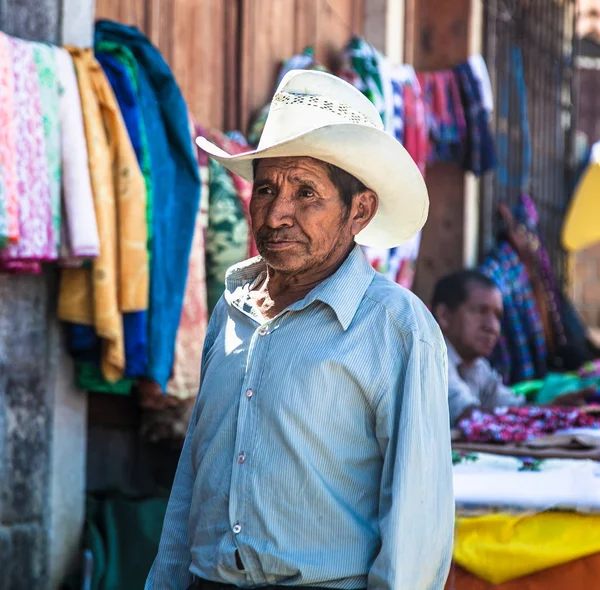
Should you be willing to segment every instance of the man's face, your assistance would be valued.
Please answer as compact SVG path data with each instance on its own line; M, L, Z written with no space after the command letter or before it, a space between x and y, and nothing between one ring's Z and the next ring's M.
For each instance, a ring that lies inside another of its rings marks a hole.
M337 189L329 178L327 167L320 161L308 157L264 158L258 164L255 175L250 211L254 237L261 256L272 269L287 274L296 274L323 267L340 252L350 249L354 238L351 213L344 204Z
M471 362L480 357L489 357L493 350L499 338L503 311L502 295L498 289L472 285L468 287L468 299L454 311L449 310L443 305L439 306L436 315L444 334L460 355L467 362Z

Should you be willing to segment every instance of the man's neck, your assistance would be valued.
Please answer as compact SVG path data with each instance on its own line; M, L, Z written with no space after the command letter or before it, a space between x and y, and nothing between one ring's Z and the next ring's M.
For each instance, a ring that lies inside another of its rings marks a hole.
M271 319L291 305L303 299L316 287L336 272L342 265L352 250L352 247L345 255L333 263L325 265L318 269L310 269L305 272L294 274L283 273L275 270L267 265L266 279L250 295L264 317Z

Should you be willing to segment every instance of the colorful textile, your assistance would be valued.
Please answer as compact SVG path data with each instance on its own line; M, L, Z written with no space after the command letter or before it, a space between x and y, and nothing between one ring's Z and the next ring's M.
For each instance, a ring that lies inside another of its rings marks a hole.
M494 109L494 99L490 77L484 58L479 54L474 54L469 57L468 62L480 86L482 105L490 117Z
M59 302L59 317L65 321L94 327L98 336L103 340L101 366L104 377L112 383L123 376L125 368L124 338L121 312L147 310L148 302L148 268L145 185L124 122L112 89L91 50L68 48L73 58L78 77L88 148L92 185L101 246L100 255L92 264L92 268L63 269Z
M506 69L509 79L500 81L499 88L498 122L496 135L498 156L498 165L497 178L501 194L506 194L511 190L517 189L523 192L528 190L531 167L532 152L531 143L524 69L522 52L518 46L513 46L509 52L510 67ZM514 167L510 166L509 161L515 152L519 154L520 164L518 173L514 176ZM514 111L518 111L518 117L510 116Z
M534 201L529 195L522 194L513 214L515 222L524 226L529 234L528 239L528 247L536 264L542 284L547 305L549 318L552 323L552 330L553 344L565 345L567 341L562 315L563 314L559 289L555 281L548 253L542 242L538 227L539 217Z
M54 48L59 82L61 88L60 101L61 154L62 170L63 226L65 232L61 246L61 259L67 263L71 258L81 259L98 257L100 250L100 244L90 177L88 151L84 127L80 95L73 61L69 53L61 48Z
M36 262L56 259L57 253L54 239L50 182L41 105L40 87L37 74L33 44L10 37L13 61L15 149L19 214L19 241L0 252L1 266L10 266L12 262Z
M492 413L485 413L475 410L470 417L459 421L458 426L465 440L472 442L510 442L531 440L537 438L570 428L600 428L600 419L579 409L571 408L525 406L521 407L495 408Z
M454 553L455 562L484 580L497 584L518 578L600 552L600 515L565 512L543 512L539 514L510 515L506 514L492 514L484 516L458 518L456 523Z
M128 48L136 59L138 68L139 96L148 142L151 159L151 176L153 192L153 209L162 214L153 216L153 236L152 241L148 349L149 356L146 376L165 390L172 371L177 331L180 320L191 249L200 194L200 182L197 162L188 124L188 112L183 97L170 69L159 52L142 33L135 28L108 21L100 21L96 24L95 44L105 41L117 42Z
M208 226L206 234L206 277L209 314L213 311L225 288L225 276L228 269L232 266L246 259L248 250L248 243L250 230L243 206L237 194L233 181L224 167L216 161L211 159L209 166L209 197Z
M544 376L547 369L546 364L547 354L543 324L533 294L530 282L524 267L517 255L507 242L502 242L495 251L486 258L480 268L481 272L493 280L498 286L503 296L504 312L502 323L502 335L491 360L492 364L503 377L505 383L514 383Z
M432 150L429 158L433 161L453 161L460 160L466 125L457 81L455 73L451 71L440 71L438 72L420 73L418 77L425 107L427 126L432 144Z
M61 215L61 184L62 180L61 163L61 136L62 132L59 109L60 99L60 89L55 52L53 46L37 43L33 43L34 56L40 91L40 99L43 122L50 191L50 195L52 211L52 229L54 241L54 249L52 257L57 259L60 249Z
M208 311L206 270L205 232L208 224L207 213L202 206L205 199L201 199L200 209L196 217L196 225L189 262L189 268L181 317L177 334L173 374L167 386L167 393L176 397L183 399L193 398L197 395L200 388L202 355L208 322ZM200 167L201 189L203 195L208 195L209 172L208 163L206 160Z
M96 52L96 58L102 67L110 83L120 108L140 169L143 164L143 154L142 135L143 123L138 96L128 69L124 65L111 55L103 52ZM139 377L145 375L148 359L147 350L148 344L147 311L137 311L123 314L123 319L125 350L125 377ZM146 187L146 198L151 192L151 187ZM147 216L145 220L146 227L150 228Z
M363 93L375 105L384 123L386 119L386 105L383 82L380 71L380 66L384 56L370 44L360 37L353 37L348 44L344 52L343 61L339 75Z
M12 50L9 37L0 31L0 166L1 188L0 200L4 214L0 233L6 241L15 242L19 240L19 219L17 175L16 140L16 130L14 108L14 79Z
M477 80L468 62L454 69L460 83L461 95L465 110L465 116L467 132L466 139L465 159L463 163L466 170L472 171L475 175L479 176L496 167L497 163L494 141L489 127L488 114L483 105L481 97L481 91Z
M415 162L424 176L430 148L425 117L425 111L421 96L421 90L414 69L410 82L404 85L403 92L404 116L404 146Z
M204 131L207 138L229 154L240 154L249 151L251 148L247 143L235 140L234 138L228 136L217 130L209 129ZM251 229L250 207L250 203L252 196L252 183L228 171L236 189L238 197L242 203L248 224ZM251 231L249 231L248 258L256 257L259 254Z
M590 361L583 364L578 371L578 375L585 378L589 377L596 378L600 377L600 360L593 360L595 361Z
M97 41L95 44L95 53L109 56L117 63L112 65L122 74L121 68L125 69L129 81L132 85L139 102L139 96L140 90L138 65L134 56L128 48L118 43L110 41ZM134 147L143 174L146 187L147 205L148 239L149 248L151 248L153 225L153 199L152 195L153 191L151 173L151 159L146 128L143 117L138 115L139 141L139 145L135 142Z

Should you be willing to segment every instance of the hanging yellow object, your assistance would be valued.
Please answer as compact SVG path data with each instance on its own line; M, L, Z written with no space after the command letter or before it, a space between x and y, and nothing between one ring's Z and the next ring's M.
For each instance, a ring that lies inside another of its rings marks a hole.
M494 584L502 583L600 552L600 515L559 512L543 512L545 513L520 515L496 514L467 518L457 518L454 552L455 562L480 578Z
M581 250L600 241L600 161L591 161L578 184L566 215L562 230L562 243L564 248L569 251L576 251Z

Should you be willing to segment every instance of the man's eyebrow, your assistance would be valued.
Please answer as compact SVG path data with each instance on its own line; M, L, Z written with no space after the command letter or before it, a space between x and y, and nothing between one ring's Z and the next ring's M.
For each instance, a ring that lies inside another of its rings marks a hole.
M307 178L297 175L290 177L292 181L309 187L315 190L317 189L317 185L311 180Z

